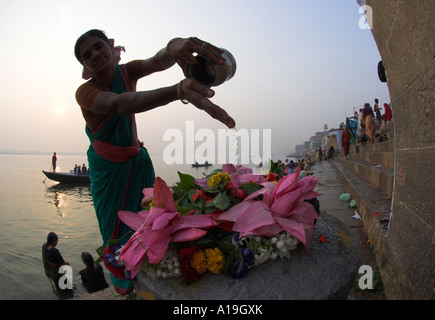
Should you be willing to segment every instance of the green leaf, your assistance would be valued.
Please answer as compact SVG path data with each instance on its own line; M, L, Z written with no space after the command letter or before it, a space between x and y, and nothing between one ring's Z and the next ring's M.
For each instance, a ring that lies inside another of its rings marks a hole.
M192 210L192 208L188 207L186 207L176 206L178 212L182 215L184 215L188 212Z
M188 188L193 188L195 185L195 179L193 176L186 174L180 173L182 172L177 171L178 174L180 178L180 182L183 187Z
M105 248L107 248L107 246L100 246L100 247L96 249L97 254L101 257L103 254Z
M217 208L214 206L209 206L207 205L204 209L204 213L207 214L209 214L215 212Z
M207 204L207 207L214 206L219 209L222 210L226 210L230 205L230 199L226 194L222 193L218 193L218 195L212 200Z
M182 197L186 192L186 187L185 189L182 185L178 184L176 185L171 187L174 192L178 197Z
M241 184L240 188L245 191L248 195L262 188L263 188L263 186L259 184L255 183L246 183L242 185Z

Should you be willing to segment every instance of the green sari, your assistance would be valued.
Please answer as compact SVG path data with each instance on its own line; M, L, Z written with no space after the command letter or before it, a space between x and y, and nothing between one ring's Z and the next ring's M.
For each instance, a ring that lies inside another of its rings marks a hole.
M131 137L134 115L121 115L111 114L106 116L105 121L92 133L86 125L86 133L91 141L87 153L89 165L91 184L91 193L101 234L103 239L103 245L107 245L110 239L119 239L123 243L127 242L131 234L131 229L118 218L118 210L137 212L141 210L140 204L143 197L142 189L152 187L155 179L153 164L146 149L131 146ZM117 66L116 73L111 91L119 94L124 92L131 91L125 66ZM129 284L113 284L122 288ZM112 282L118 282L116 278L111 274Z

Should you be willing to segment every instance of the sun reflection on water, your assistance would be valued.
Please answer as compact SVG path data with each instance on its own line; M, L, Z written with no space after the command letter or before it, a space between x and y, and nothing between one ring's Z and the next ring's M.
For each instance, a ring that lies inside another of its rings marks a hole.
M63 207L65 201L64 200L64 195L62 193L56 192L55 195L56 195L55 198L55 203L56 207L60 209L61 208Z

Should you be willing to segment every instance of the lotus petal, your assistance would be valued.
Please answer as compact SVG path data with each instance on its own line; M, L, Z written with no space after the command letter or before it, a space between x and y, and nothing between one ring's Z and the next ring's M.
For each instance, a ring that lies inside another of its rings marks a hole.
M222 169L223 172L225 173L229 173L229 174L233 173L237 171L236 167L232 164L223 164Z
M144 219L145 222L148 219L149 213L151 211L145 210L138 212L138 215Z
M154 198L155 206L161 208L165 208L170 211L173 212L177 211L176 208L175 201L174 201L172 193L164 180L163 180L159 177L158 176L155 180L154 185Z
M268 236L273 236L281 232L284 229L277 223L274 224L260 227L248 232L241 232L240 235L241 237L251 235L265 236L270 237Z
M148 225L153 225L154 221L160 217L161 216L166 214L170 211L165 208L163 208L151 207L150 212L147 218L146 223Z
M135 231L139 229L145 222L144 218L138 214L133 212L122 210L121 209L118 213L118 217L128 226Z
M234 225L233 230L240 232L248 232L263 226L272 225L276 223L271 213L269 208L261 201L254 201L250 207L243 211L243 212L236 220Z
M300 173L300 166L296 171L291 174L286 176L278 181L275 191L275 198L278 198L284 194L289 192L296 188L296 184L298 179L299 179Z
M166 213L161 215L155 219L152 225L152 231L157 231L162 229L166 227L175 217L181 215L177 212L166 212Z
M174 233L182 229L191 228L207 228L212 227L217 225L217 223L215 219L211 216L205 215L192 215L188 216L183 216L174 223L173 233Z
M148 249L147 254L149 262L154 264L160 262L164 255L168 247L172 231L172 227L167 227L152 233L151 239L148 244Z
M298 200L301 194L301 189L297 189L293 191L283 195L279 198L274 201L271 207L272 212L279 214L279 215L288 216L293 208L295 207Z
M190 229L183 229L176 232L172 234L171 239L171 241L176 242L192 241L200 238L206 235L207 232L204 230L192 228L188 228Z
M221 220L230 221L235 222L238 217L255 202L253 200L249 201L245 200L225 211L221 214L220 215L218 219Z
M293 236L300 241L305 244L306 242L305 231L304 226L303 224L292 219L279 217L275 216L276 221L285 231Z
M269 208L272 204L274 199L274 191L276 187L275 183L273 182L266 182L261 184L264 186L260 189L252 193L245 198L245 201L257 198L259 195L263 195L263 201Z
M202 187L203 188L207 188L209 187L207 183L208 181L208 179L195 179L195 183Z
M267 182L267 180L263 175L247 174L241 174L239 177L239 181L242 183L252 182L254 183L258 183L258 184Z
M149 241L151 234L149 231L149 228L142 228L134 234L123 247L120 254L120 260L123 260L125 264L127 269L129 270L133 268L145 257L147 245Z
M308 251L309 248L311 244L314 234L314 227L312 226L306 226L304 227L305 233L305 237L306 241L305 241L304 245L307 251Z
M311 204L306 202L301 202L299 203L298 203L297 207L292 210L289 216L292 219L305 224L306 225L314 225L315 221L315 220L319 218L319 215Z
M253 173L253 169L251 168L247 168L240 165L238 165L237 167L236 165L237 172L241 174L251 174Z
M153 198L154 188L144 188L142 191L143 194L145 198Z

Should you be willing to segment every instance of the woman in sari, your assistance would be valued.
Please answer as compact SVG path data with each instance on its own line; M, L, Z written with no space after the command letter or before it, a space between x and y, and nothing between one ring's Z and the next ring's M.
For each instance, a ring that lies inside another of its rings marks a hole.
M343 154L346 160L348 159L348 156L350 148L351 140L352 136L348 126L346 125L344 128L344 130L341 137L341 143L343 150Z
M221 64L225 61L222 55L222 50L197 38L182 39L177 37L168 42L167 46L148 59L131 61L123 65L118 65L120 52L114 44L102 31L93 29L80 36L75 45L75 55L86 71L82 74L91 75L91 79L79 87L76 93L76 98L86 123L85 131L91 142L87 153L91 180L91 191L100 231L103 239L103 245L107 245L111 239L120 239L120 243L127 243L131 229L118 218L118 210L138 212L143 195L141 190L153 186L155 176L152 162L147 151L138 139L135 118L135 114L150 110L180 99L185 104L190 102L196 107L205 111L214 118L233 128L235 124L234 120L220 107L208 100L214 95L214 91L193 79L185 78L177 84L148 91L136 92L136 83L140 78L168 69L177 63L183 70L186 63L196 64L193 52L206 57L216 64ZM133 284L119 272L111 272L112 283L117 291L122 294L128 294L133 288ZM106 266L110 269L108 263L103 259Z
M369 144L370 144L374 143L375 139L375 132L376 130L373 111L369 103L365 103L364 106L363 110L363 114L364 122L366 130L365 132L368 137Z
M387 103L384 103L384 109L385 111L382 117L383 121L384 119L385 124L387 124L387 122L391 120L392 116L392 112L391 109Z

